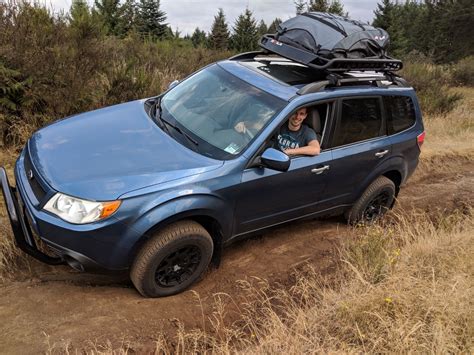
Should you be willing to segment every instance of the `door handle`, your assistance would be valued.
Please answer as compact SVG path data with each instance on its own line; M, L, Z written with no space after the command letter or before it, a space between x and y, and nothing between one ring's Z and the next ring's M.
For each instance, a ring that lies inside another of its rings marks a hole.
M390 150L385 150L383 151L382 151L375 153L375 156L379 158L381 158L386 155L389 151Z
M329 170L330 166L328 165L326 165L320 168L317 168L311 169L311 173L318 175L323 173L325 170Z

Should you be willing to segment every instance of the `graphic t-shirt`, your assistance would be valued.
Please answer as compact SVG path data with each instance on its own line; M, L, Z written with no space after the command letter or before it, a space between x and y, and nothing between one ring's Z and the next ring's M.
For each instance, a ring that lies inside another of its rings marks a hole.
M313 129L303 124L298 131L292 131L289 129L287 124L281 127L281 128L277 138L278 140L278 148L283 151L286 149L291 148L291 149L300 147L307 146L310 141L315 140L320 141L320 139Z

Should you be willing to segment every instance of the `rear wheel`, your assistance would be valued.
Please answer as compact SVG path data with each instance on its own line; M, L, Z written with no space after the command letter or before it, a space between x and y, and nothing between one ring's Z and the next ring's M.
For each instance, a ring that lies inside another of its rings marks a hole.
M213 241L208 232L199 224L193 221L182 221L164 228L147 241L138 254L132 266L130 276L133 283L139 292L146 297L162 297L180 293L197 281L206 270L211 260L213 252Z
M381 217L392 207L395 196L395 184L391 180L384 176L380 176L369 185L362 195L352 207L345 215L346 219L350 224L363 223L372 223Z

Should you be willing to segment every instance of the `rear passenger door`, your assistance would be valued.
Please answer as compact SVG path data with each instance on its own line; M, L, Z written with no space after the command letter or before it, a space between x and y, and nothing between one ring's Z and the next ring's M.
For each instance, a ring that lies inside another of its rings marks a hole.
M330 167L331 177L328 182L321 208L328 208L353 203L359 191L367 182L367 178L374 169L390 157L391 153L391 145L386 133L386 123L384 118L382 101L381 97L375 96L368 97L347 97L339 100L337 116L333 122L331 130L330 145L333 160Z

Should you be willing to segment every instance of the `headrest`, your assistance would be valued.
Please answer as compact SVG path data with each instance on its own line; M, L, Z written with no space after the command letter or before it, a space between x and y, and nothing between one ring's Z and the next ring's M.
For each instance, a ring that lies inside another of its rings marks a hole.
M315 131L316 133L321 134L321 121L319 112L317 109L313 108L312 109L308 108L308 115L304 122L305 123Z

